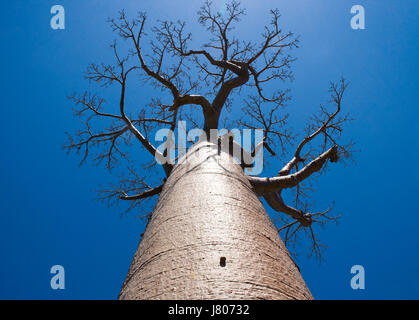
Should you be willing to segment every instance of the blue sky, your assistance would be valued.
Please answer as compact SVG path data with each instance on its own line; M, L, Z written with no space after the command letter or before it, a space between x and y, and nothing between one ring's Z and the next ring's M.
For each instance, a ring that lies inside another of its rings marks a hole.
M79 168L80 157L68 155L62 150L66 132L78 128L66 96L76 91L81 92L89 87L82 77L88 63L110 61L109 45L115 37L105 20L123 8L132 15L138 10L147 11L151 21L158 19L182 19L193 25L201 1L180 0L138 1L69 0L52 1L16 0L1 3L0 33L3 45L1 53L2 124L0 128L1 153L0 164L0 299L116 299L144 227L134 213L121 217L119 208L109 208L95 200L94 190L114 179L102 168L87 164ZM344 100L344 106L357 120L348 126L345 135L357 141L356 163L347 167L338 164L316 182L317 191L312 198L319 211L335 199L337 211L343 214L340 224L320 231L319 236L329 247L324 254L326 261L320 265L313 259L307 259L304 250L296 260L307 284L316 299L419 299L419 240L417 234L419 207L416 199L418 175L418 104L417 100L419 63L417 58L419 33L418 1L363 0L343 1L321 0L243 0L249 13L237 31L255 41L267 17L268 9L278 7L282 13L281 26L301 36L300 48L292 52L298 59L294 65L295 82L288 84L293 98L288 107L293 127L300 128L318 106L326 100L329 81L345 76L351 83ZM66 12L66 30L50 29L50 7L55 4L64 5ZM366 290L352 290L350 286L350 267L357 264L364 265L366 276ZM366 14L366 30L350 29L350 7L357 4L364 5ZM57 264L63 265L66 271L66 290L50 289L50 267ZM149 98L149 91L140 87L138 94L142 102ZM202 35L203 30L196 27L197 37ZM224 2L215 0L221 9Z

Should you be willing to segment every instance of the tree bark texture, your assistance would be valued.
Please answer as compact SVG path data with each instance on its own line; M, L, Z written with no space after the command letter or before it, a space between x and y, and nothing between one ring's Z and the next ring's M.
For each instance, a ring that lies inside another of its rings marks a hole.
M253 190L241 167L228 153L218 150L218 146L208 142L200 142L190 149L184 159L179 161L174 168L164 186L133 260L119 295L119 299L264 299L312 299L312 296L258 197Z

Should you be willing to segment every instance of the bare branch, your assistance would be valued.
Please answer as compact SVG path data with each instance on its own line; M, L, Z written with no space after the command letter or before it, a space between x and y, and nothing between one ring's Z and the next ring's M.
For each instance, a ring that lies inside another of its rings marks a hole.
M164 77L158 72L153 71L146 63L143 56L140 44L141 37L143 36L144 27L146 20L146 15L142 13L139 14L138 18L133 20L129 22L125 14L122 10L118 19L108 19L114 31L118 31L121 37L127 39L131 39L135 49L134 53L135 52L140 62L140 65L143 71L150 77L171 91L174 98L179 98L179 91L173 83L168 79ZM160 59L163 59L163 55L164 51L162 51Z
M127 131L127 127L118 130L110 131L105 133L95 134L91 131L89 124L86 123L86 131L79 131L79 137L78 141L76 141L68 135L69 140L69 144L64 146L64 149L70 151L74 149L79 153L82 148L84 148L84 154L80 164L84 163L89 155L90 147L91 145L95 146L103 144L108 145L104 152L97 155L94 160L98 165L102 160L106 159L106 166L110 171L117 160L115 156L116 153L126 159L126 154L119 149L119 143L117 139L123 135Z
M275 191L282 189L295 187L299 183L311 176L314 173L319 171L327 160L329 160L333 162L337 161L337 146L333 146L303 168L296 173L284 176L280 176L271 178L263 177L248 177L250 182L258 194L262 194Z
M315 236L314 228L315 223L316 224L323 228L326 224L331 222L337 224L340 215L333 216L329 216L328 213L333 209L333 205L328 207L325 211L316 213L306 214L310 215L311 223L307 226L302 225L299 220L295 220L290 222L286 219L281 219L280 226L277 227L278 231L283 234L283 240L285 245L291 250L292 248L299 239L301 235L305 235L310 243L311 249L309 255L310 256L314 254L317 259L322 260L322 250L326 247L318 241L320 240ZM292 254L294 252L289 252Z
M341 111L343 95L348 85L344 79L341 79L338 85L331 83L329 91L331 94L332 102L336 105L336 109L333 113L329 113L325 108L321 106L321 116L313 118L315 124L309 127L307 131L315 128L312 133L307 136L301 141L297 147L293 157L278 173L279 176L288 175L293 168L300 162L304 162L306 159L311 157L312 152L309 152L303 156L301 155L303 148L311 142L317 137L323 135L323 144L320 149L323 151L327 148L327 143L330 141L332 145L336 145L339 151L336 155L336 161L340 154L346 154L349 152L349 148L339 145L333 137L333 135L342 131L342 127L346 122L350 121L349 115L345 115L344 117L337 119L337 117Z
M305 228L311 225L313 221L310 213L305 213L300 210L298 210L285 204L282 198L281 194L281 190L279 191L269 193L265 193L263 196L271 208L277 211L285 213L291 216L295 219L299 221Z
M265 146L271 154L277 154L269 147L279 145L282 154L285 152L287 145L291 143L294 137L286 127L287 124L288 114L279 115L281 106L282 108L288 99L287 92L283 92L281 98L282 102L274 104L272 108L265 108L263 104L263 100L256 96L251 96L245 101L245 105L242 109L243 116L242 119L236 122L237 125L246 128L254 130L259 128L263 129L264 135Z
M130 195L125 194L121 196L120 197L121 200L137 200L147 198L156 195L158 195L161 191L163 187L163 184L159 186L148 190L142 193L134 195L128 196Z

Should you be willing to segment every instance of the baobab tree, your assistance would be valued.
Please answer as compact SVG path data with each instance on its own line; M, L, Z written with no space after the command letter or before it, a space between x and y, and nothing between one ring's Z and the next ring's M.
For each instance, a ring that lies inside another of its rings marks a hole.
M228 2L224 13L214 11L211 2L205 2L198 12L198 23L210 34L205 43L197 44L184 22L159 21L150 28L145 13L139 13L133 20L123 11L108 23L124 42L111 44L115 63L90 64L85 77L114 93L118 90L118 106L108 103L101 96L87 92L70 96L76 115L82 120L83 128L74 135L70 135L66 148L82 153L82 163L94 153L93 160L104 164L109 171L122 167L122 160L128 163L127 175L121 176L120 183L101 192L101 198L128 204L128 208L140 211L147 220L147 225L120 293L119 299L312 299L311 295L286 247L306 235L314 254L321 255L321 246L313 230L314 225L322 225L337 218L329 215L331 207L321 212L310 212L305 196L309 179L323 173L329 165L349 156L351 144L341 144L340 138L344 124L351 119L347 114L342 115L342 103L347 84L344 79L330 85L330 101L311 118L302 138L288 128L284 108L289 102L288 90L279 88L292 77L291 66L294 59L289 53L298 46L299 38L290 32L284 32L279 25L280 15L278 10L270 10L271 20L265 27L259 43L239 39L232 29L246 13L237 1ZM193 128L202 128L203 135L188 144L186 153L169 162L173 149L170 136L160 149L151 138L160 129L179 130L180 120ZM221 127L222 122L224 128L261 129L264 136L259 143L252 143L251 150L241 148L239 156L231 152L231 146L238 144L230 133L210 140L211 132ZM249 165L242 161L245 153L253 157L265 150L270 154L270 162L278 168L278 174L268 178L245 173ZM143 92L147 84L157 95L141 108L127 104L129 92ZM276 212L273 224L262 205L263 201ZM152 212L145 212L145 201L158 198ZM293 194L294 204L286 203L282 194L285 190ZM139 147L141 157L133 158L128 151ZM142 169L135 168L136 162L141 162Z

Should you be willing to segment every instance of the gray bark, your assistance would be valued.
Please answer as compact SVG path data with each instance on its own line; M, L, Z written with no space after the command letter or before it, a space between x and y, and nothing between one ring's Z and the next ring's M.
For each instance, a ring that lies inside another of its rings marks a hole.
M119 299L311 299L312 296L271 221L241 168L228 153L218 151L217 146L208 142L200 142L189 151L186 158L180 160L174 168L165 184L130 267L129 271L119 295Z

